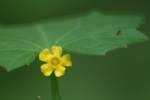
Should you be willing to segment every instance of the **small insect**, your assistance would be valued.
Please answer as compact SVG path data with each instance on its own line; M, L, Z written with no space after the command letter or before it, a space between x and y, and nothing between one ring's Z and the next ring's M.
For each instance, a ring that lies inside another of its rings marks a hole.
M116 36L120 36L121 34L121 30L119 30L116 34Z

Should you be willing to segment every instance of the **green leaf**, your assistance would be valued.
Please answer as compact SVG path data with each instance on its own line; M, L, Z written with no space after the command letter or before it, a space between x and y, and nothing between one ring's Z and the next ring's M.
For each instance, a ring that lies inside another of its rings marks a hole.
M74 52L77 52L83 54L88 54L103 55L107 52L114 49L124 47L131 43L141 42L145 40L147 40L147 38L144 34L137 30L139 26L143 21L143 17L139 16L121 15L107 15L97 12L92 12L90 13L78 16L74 16L67 18L59 18L43 22L30 25L11 26L7 27L1 26L0 29L0 65L1 65L9 71L30 63L32 62L40 51L45 48L56 44L61 46L67 50Z

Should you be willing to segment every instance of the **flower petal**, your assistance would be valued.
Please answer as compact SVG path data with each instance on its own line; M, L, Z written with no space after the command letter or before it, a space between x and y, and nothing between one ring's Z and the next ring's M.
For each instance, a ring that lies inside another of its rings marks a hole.
M66 66L67 67L71 67L72 65L71 55L69 54L65 54L64 56L63 54L62 61L62 65Z
M43 76L47 76L47 77L51 75L54 69L53 68L50 64L43 64L41 67L41 72L45 75Z
M50 53L49 49L45 48L47 49L44 49L44 50L40 52L39 57L40 60L46 62L48 62L49 61L51 57L50 58Z
M66 68L62 66L58 66L55 70L55 72L54 72L56 77L60 77L64 75L65 71Z
M53 54L57 56L61 56L63 51L62 47L60 46L52 46L51 50L52 54Z

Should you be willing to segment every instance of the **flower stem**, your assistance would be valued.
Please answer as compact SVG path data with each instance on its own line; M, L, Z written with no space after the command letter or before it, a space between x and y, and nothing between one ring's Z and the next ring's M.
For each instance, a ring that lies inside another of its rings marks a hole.
M55 76L54 73L51 77L51 92L52 100L61 100L61 98L58 84L58 80Z

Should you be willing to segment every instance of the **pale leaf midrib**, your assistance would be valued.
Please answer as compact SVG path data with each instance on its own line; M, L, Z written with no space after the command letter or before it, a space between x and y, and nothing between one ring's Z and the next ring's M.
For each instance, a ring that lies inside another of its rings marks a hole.
M49 44L49 40L47 35L46 32L45 32L43 27L39 24L38 24L35 26L38 32L41 36L42 37L45 44L43 45L46 45L48 48Z

